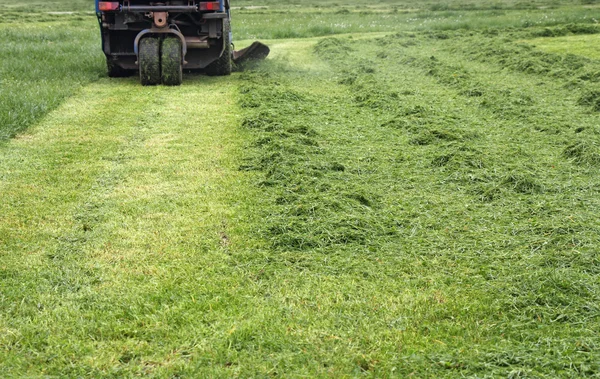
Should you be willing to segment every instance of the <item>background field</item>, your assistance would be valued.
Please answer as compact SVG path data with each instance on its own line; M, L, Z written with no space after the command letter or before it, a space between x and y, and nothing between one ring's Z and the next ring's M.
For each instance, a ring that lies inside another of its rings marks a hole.
M107 79L96 22L89 1L0 2L0 355L0 377L546 377L597 377L600 370L600 219L600 61L598 57L600 2L588 1L383 1L367 6L357 1L235 1L233 29L238 47L260 37L273 48L269 60L223 79L188 73L181 88L141 87L135 78Z

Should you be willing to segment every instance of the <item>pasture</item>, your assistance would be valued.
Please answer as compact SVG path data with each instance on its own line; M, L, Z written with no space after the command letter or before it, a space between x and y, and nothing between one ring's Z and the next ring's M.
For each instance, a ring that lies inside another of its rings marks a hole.
M0 377L233 377L566 378L597 377L600 370L600 73L600 1L388 0L369 5L354 0L232 1L234 43L239 48L258 38L272 47L268 60L225 78L186 73L181 87L141 87L136 77L108 79L91 1L0 1Z

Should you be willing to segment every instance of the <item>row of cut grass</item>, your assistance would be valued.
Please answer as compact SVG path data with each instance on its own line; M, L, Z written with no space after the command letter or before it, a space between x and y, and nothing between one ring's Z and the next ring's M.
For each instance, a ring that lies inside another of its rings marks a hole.
M578 94L566 89L560 79L546 80L536 74L509 71L489 57L484 63L474 61L473 54L482 52L479 44L490 40L486 34L442 39L430 34L370 40L328 39L318 43L316 53L333 66L333 72L318 64L309 67L284 58L242 76L241 105L245 115L244 125L255 137L243 169L260 172L263 201L258 210L264 220L259 234L271 247L245 264L260 270L260 280L267 283L290 269L306 284L334 280L339 291L323 294L315 284L312 297L302 300L319 310L294 308L303 328L295 334L314 348L303 352L324 365L299 372L316 375L328 372L347 377L363 371L374 376L409 375L444 377L529 375L539 377L575 377L592 375L598 371L597 339L600 293L597 256L597 163L574 161L568 152L577 134L584 132L593 141L598 116L577 102ZM314 337L323 324L336 343ZM243 349L260 348L260 343L245 343ZM289 325L294 331L299 320L292 318ZM350 363L346 357L363 356Z

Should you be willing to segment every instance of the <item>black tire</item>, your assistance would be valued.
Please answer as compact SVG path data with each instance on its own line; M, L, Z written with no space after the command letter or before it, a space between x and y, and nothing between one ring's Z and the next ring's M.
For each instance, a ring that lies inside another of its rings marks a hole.
M177 86L181 84L183 79L183 72L182 68L183 64L182 55L182 46L179 38L167 37L162 41L161 58L162 84L170 86Z
M143 86L154 85L160 84L161 80L160 55L160 39L153 37L143 37L139 44L139 54L138 61L139 65L140 81Z
M225 44L225 48L223 53L220 58L208 65L205 70L206 74L210 76L222 76L231 74L233 65L232 60L232 48L230 34L231 29L230 25L230 21L227 19L223 19L223 43Z
M113 78L117 78L131 76L133 71L124 69L114 62L111 58L107 58L106 60L107 64L107 72L109 77Z

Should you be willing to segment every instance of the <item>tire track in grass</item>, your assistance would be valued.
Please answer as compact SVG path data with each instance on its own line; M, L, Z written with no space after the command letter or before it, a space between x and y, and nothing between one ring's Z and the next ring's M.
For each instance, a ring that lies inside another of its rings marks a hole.
M233 208L244 205L238 196L253 195L243 189L245 174L237 173L235 161L242 135L235 128L237 117L232 80L189 78L180 88L145 88L133 81L104 81L86 87L78 98L69 100L31 131L10 142L0 150L0 189L3 199L0 205L0 242L2 294L0 333L0 359L10 374L47 374L56 375L101 375L134 372L147 374L172 370L190 358L184 354L172 353L207 327L201 315L219 298L231 297L243 278L235 278L224 270L229 259L227 248L240 242L239 231L245 228Z

